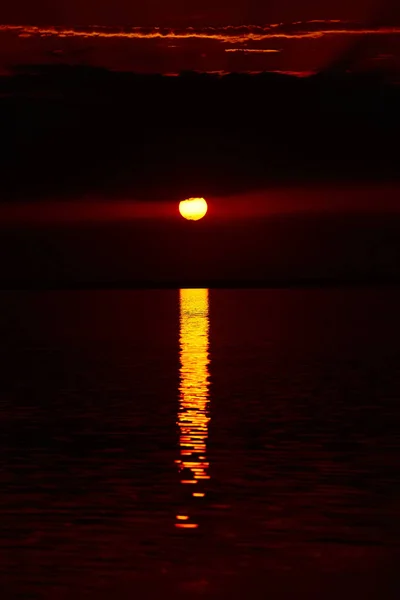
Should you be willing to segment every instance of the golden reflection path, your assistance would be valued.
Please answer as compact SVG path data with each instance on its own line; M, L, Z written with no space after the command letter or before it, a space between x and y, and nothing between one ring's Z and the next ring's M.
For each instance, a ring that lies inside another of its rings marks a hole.
M205 496L205 492L201 485L203 481L209 479L209 464L207 458L208 417L209 393L209 300L208 289L180 289L180 403L178 415L180 458L176 461L178 465L182 484L192 488L191 492L192 498L201 498ZM194 529L199 525L190 521L189 515L177 515L175 526L179 528Z

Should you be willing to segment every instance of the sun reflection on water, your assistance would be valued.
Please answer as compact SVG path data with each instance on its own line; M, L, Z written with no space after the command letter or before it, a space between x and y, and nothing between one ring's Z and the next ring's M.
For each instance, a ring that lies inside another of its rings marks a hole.
M180 456L177 461L183 485L191 484L196 486L192 494L192 498L201 498L205 496L205 492L201 487L202 482L209 479L209 463L206 456L209 418L208 414L209 392L209 303L208 289L180 289L180 296L180 405L178 415L178 423L180 434ZM192 523L185 523L186 528L195 528L198 524ZM182 527L183 523L176 523L176 527ZM182 516L178 515L176 519L182 521Z

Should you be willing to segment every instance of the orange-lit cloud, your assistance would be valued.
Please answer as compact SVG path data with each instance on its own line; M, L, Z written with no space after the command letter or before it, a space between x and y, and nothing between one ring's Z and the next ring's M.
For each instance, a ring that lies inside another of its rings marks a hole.
M232 52L253 53L278 53L282 51L279 49L260 49L240 48L227 48L226 47L225 52Z
M159 39L174 40L203 39L235 44L253 41L262 41L271 39L317 39L326 36L341 36L376 35L383 36L400 34L400 26L366 27L360 24L353 23L336 20L322 21L315 20L305 22L283 23L260 26L252 25L200 28L190 27L179 29L157 28L112 28L96 26L84 28L66 28L53 26L45 27L26 25L0 25L0 32L12 32L21 37L47 37L70 38L132 39L143 40Z

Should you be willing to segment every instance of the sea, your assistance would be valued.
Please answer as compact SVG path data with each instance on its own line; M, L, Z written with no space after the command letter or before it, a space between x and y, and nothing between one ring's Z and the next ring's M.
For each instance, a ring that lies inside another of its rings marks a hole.
M213 289L0 291L1 372L0 425L0 585L2 599L15 598L250 598L400 598L400 289L388 287L326 287L322 289Z

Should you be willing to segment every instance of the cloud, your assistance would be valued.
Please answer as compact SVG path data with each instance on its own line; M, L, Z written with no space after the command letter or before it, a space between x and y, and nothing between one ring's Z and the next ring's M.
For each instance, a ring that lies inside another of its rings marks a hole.
M259 41L279 39L319 39L326 36L355 36L372 35L383 36L400 34L400 26L384 26L368 27L364 25L345 21L333 20L324 21L320 20L313 20L304 22L284 23L273 24L262 26L252 25L217 27L190 27L173 29L156 27L152 28L137 27L133 28L113 28L98 26L93 26L85 28L67 28L54 26L42 27L27 25L0 25L0 32L14 33L21 37L41 37L76 38L91 39L95 38L104 39L121 39L144 40L161 39L170 40L188 40L193 39L212 40L228 44L235 44L253 41Z
M278 53L282 51L279 49L260 49L240 48L227 48L226 47L225 52L230 52L235 53L233 52L250 53L257 53L255 54L262 53Z

